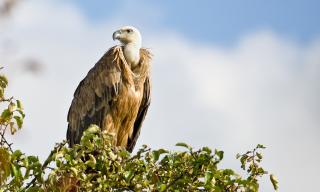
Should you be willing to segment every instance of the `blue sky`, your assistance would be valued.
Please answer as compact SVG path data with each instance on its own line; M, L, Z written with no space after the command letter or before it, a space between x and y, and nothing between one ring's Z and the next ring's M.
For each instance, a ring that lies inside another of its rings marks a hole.
M100 0L94 1L78 0L73 2L84 11L88 18L95 22L99 22L111 19L113 15L121 14L123 4L133 5L135 9L132 9L132 17L126 19L131 23L143 20L160 28L164 27L174 29L187 37L197 41L216 43L223 45L231 45L241 36L257 30L265 29L269 29L300 42L308 42L320 33L320 13L319 9L320 5L320 1L314 0L270 0L266 1L258 0L244 0L240 1L228 0L221 1L215 0L187 1L183 0L169 1L171 0L157 1L148 1L146 0L137 2L118 0L120 1L106 1ZM161 19L157 20L157 23L153 23L152 17L160 13L143 10L145 4L158 8L161 12ZM139 14L135 15L136 10Z

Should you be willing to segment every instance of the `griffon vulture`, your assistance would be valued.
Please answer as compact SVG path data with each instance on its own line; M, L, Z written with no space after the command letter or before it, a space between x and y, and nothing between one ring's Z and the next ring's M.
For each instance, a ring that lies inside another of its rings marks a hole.
M151 55L149 51L141 47L141 37L140 33L136 28L129 26L125 26L113 33L113 40L119 40L122 44L109 49L88 73L86 77L81 81L76 90L67 117L68 122L67 139L70 147L79 142L84 130L91 124L96 124L103 130L114 136L113 145L124 147L131 152L135 145L140 132L141 126L150 104L150 67Z

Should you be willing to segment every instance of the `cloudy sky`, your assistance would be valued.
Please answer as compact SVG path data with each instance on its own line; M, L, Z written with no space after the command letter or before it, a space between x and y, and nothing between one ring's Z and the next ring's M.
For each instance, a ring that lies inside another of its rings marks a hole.
M32 154L45 158L55 143L65 138L67 122L66 115L71 102L73 93L79 82L107 49L116 43L111 38L112 32L124 25L133 25L139 28L142 34L144 46L151 49L154 55L152 70L153 91L152 96L152 104L137 145L147 144L155 148L164 147L174 149L174 144L181 140L196 147L207 146L224 150L226 155L223 166L238 169L239 164L235 158L236 153L244 152L259 143L266 145L264 167L277 175L280 182L280 191L311 191L319 179L320 145L320 23L319 2L311 0L305 1L300 0L284 1L271 0L267 2L249 0L239 1L152 1L116 1L112 3L104 1L69 0L25 0L18 5L8 20L0 20L0 61L4 66L10 82L9 93L22 100L26 111L25 127L10 139L15 143L15 147ZM261 191L271 191L271 186L265 178Z

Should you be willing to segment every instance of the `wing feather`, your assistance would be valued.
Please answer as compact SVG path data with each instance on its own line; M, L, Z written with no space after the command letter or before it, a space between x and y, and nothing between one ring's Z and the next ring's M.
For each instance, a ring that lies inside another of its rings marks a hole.
M115 59L119 55L120 47L113 47L102 56L102 57L88 73L86 77L81 81L76 90L74 94L74 98L71 104L68 114L68 122L67 139L71 147L74 144L79 142L83 131L91 124L96 124L101 127L103 119L102 117L106 114L109 109L113 99L117 97L120 88L121 76L121 72L118 63Z

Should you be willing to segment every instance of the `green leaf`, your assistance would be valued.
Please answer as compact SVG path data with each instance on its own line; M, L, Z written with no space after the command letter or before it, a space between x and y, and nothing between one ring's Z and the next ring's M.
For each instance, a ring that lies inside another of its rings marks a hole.
M176 146L178 146L186 148L190 150L191 152L192 148L192 147L185 143L181 142L177 143Z
M25 117L25 113L20 109L17 110L17 111L21 116L23 119Z
M166 190L167 188L168 187L164 184L160 184L158 188L160 192L162 192Z
M277 191L279 187L278 185L278 181L276 177L272 174L270 174L270 179L275 190Z
M8 107L8 108L10 112L14 112L17 108L17 105L15 103L11 102Z
M39 161L38 157L34 156L29 156L27 157L29 161L29 162L34 163Z
M163 148L159 149L158 150L161 156L161 154L169 153L169 151L165 149L161 149Z
M256 147L256 148L265 149L266 147L264 145L260 144L259 143Z
M15 150L13 154L12 153L12 158L14 159L18 159L24 154L19 150Z
M125 178L127 182L131 180L133 176L134 176L133 171L129 170L128 172L127 170L124 174Z
M224 151L220 151L216 149L215 152L215 153L219 158L219 160L222 160L224 156Z
M111 151L108 153L108 155L111 159L111 160L115 161L117 159L117 155L115 154Z
M21 117L19 116L14 116L14 120L15 119L19 129L22 128L23 121Z
M14 122L10 122L9 124L10 128L10 131L12 135L17 131L16 127L14 126Z
M153 159L155 161L159 160L160 155L166 153L168 153L168 151L164 149L158 149L160 150L156 150L152 151Z
M78 174L78 170L74 167L70 167L70 169L73 173L76 177Z
M213 173L211 172L206 172L205 175L204 181L205 185L209 184L209 182L210 184L213 178Z
M93 124L89 126L89 128L84 132L91 133L96 133L100 132L100 129L97 125Z
M8 80L5 76L1 75L0 76L0 85L1 87L6 88L6 87L8 84Z
M1 117L2 119L6 120L10 119L10 118L12 114L12 112L8 109L6 109L2 112Z
M23 109L22 104L20 100L16 100L17 105L18 109L22 110Z
M123 158L127 158L131 155L130 154L127 150L121 150L119 153L120 157Z
M224 175L229 175L230 176L235 174L233 170L231 169L227 169L223 170Z
M95 168L97 161L96 163L96 158L91 154L89 154L89 160L86 161L85 164L92 168Z
M204 147L201 149L209 154L211 154L212 150L208 147Z
M12 175L16 181L20 182L22 179L22 174L19 166L14 164L11 164L11 171Z
M155 161L157 161L158 160L160 155L159 151L152 151L153 159Z
M262 154L257 152L256 154L259 159L262 159L263 158Z

